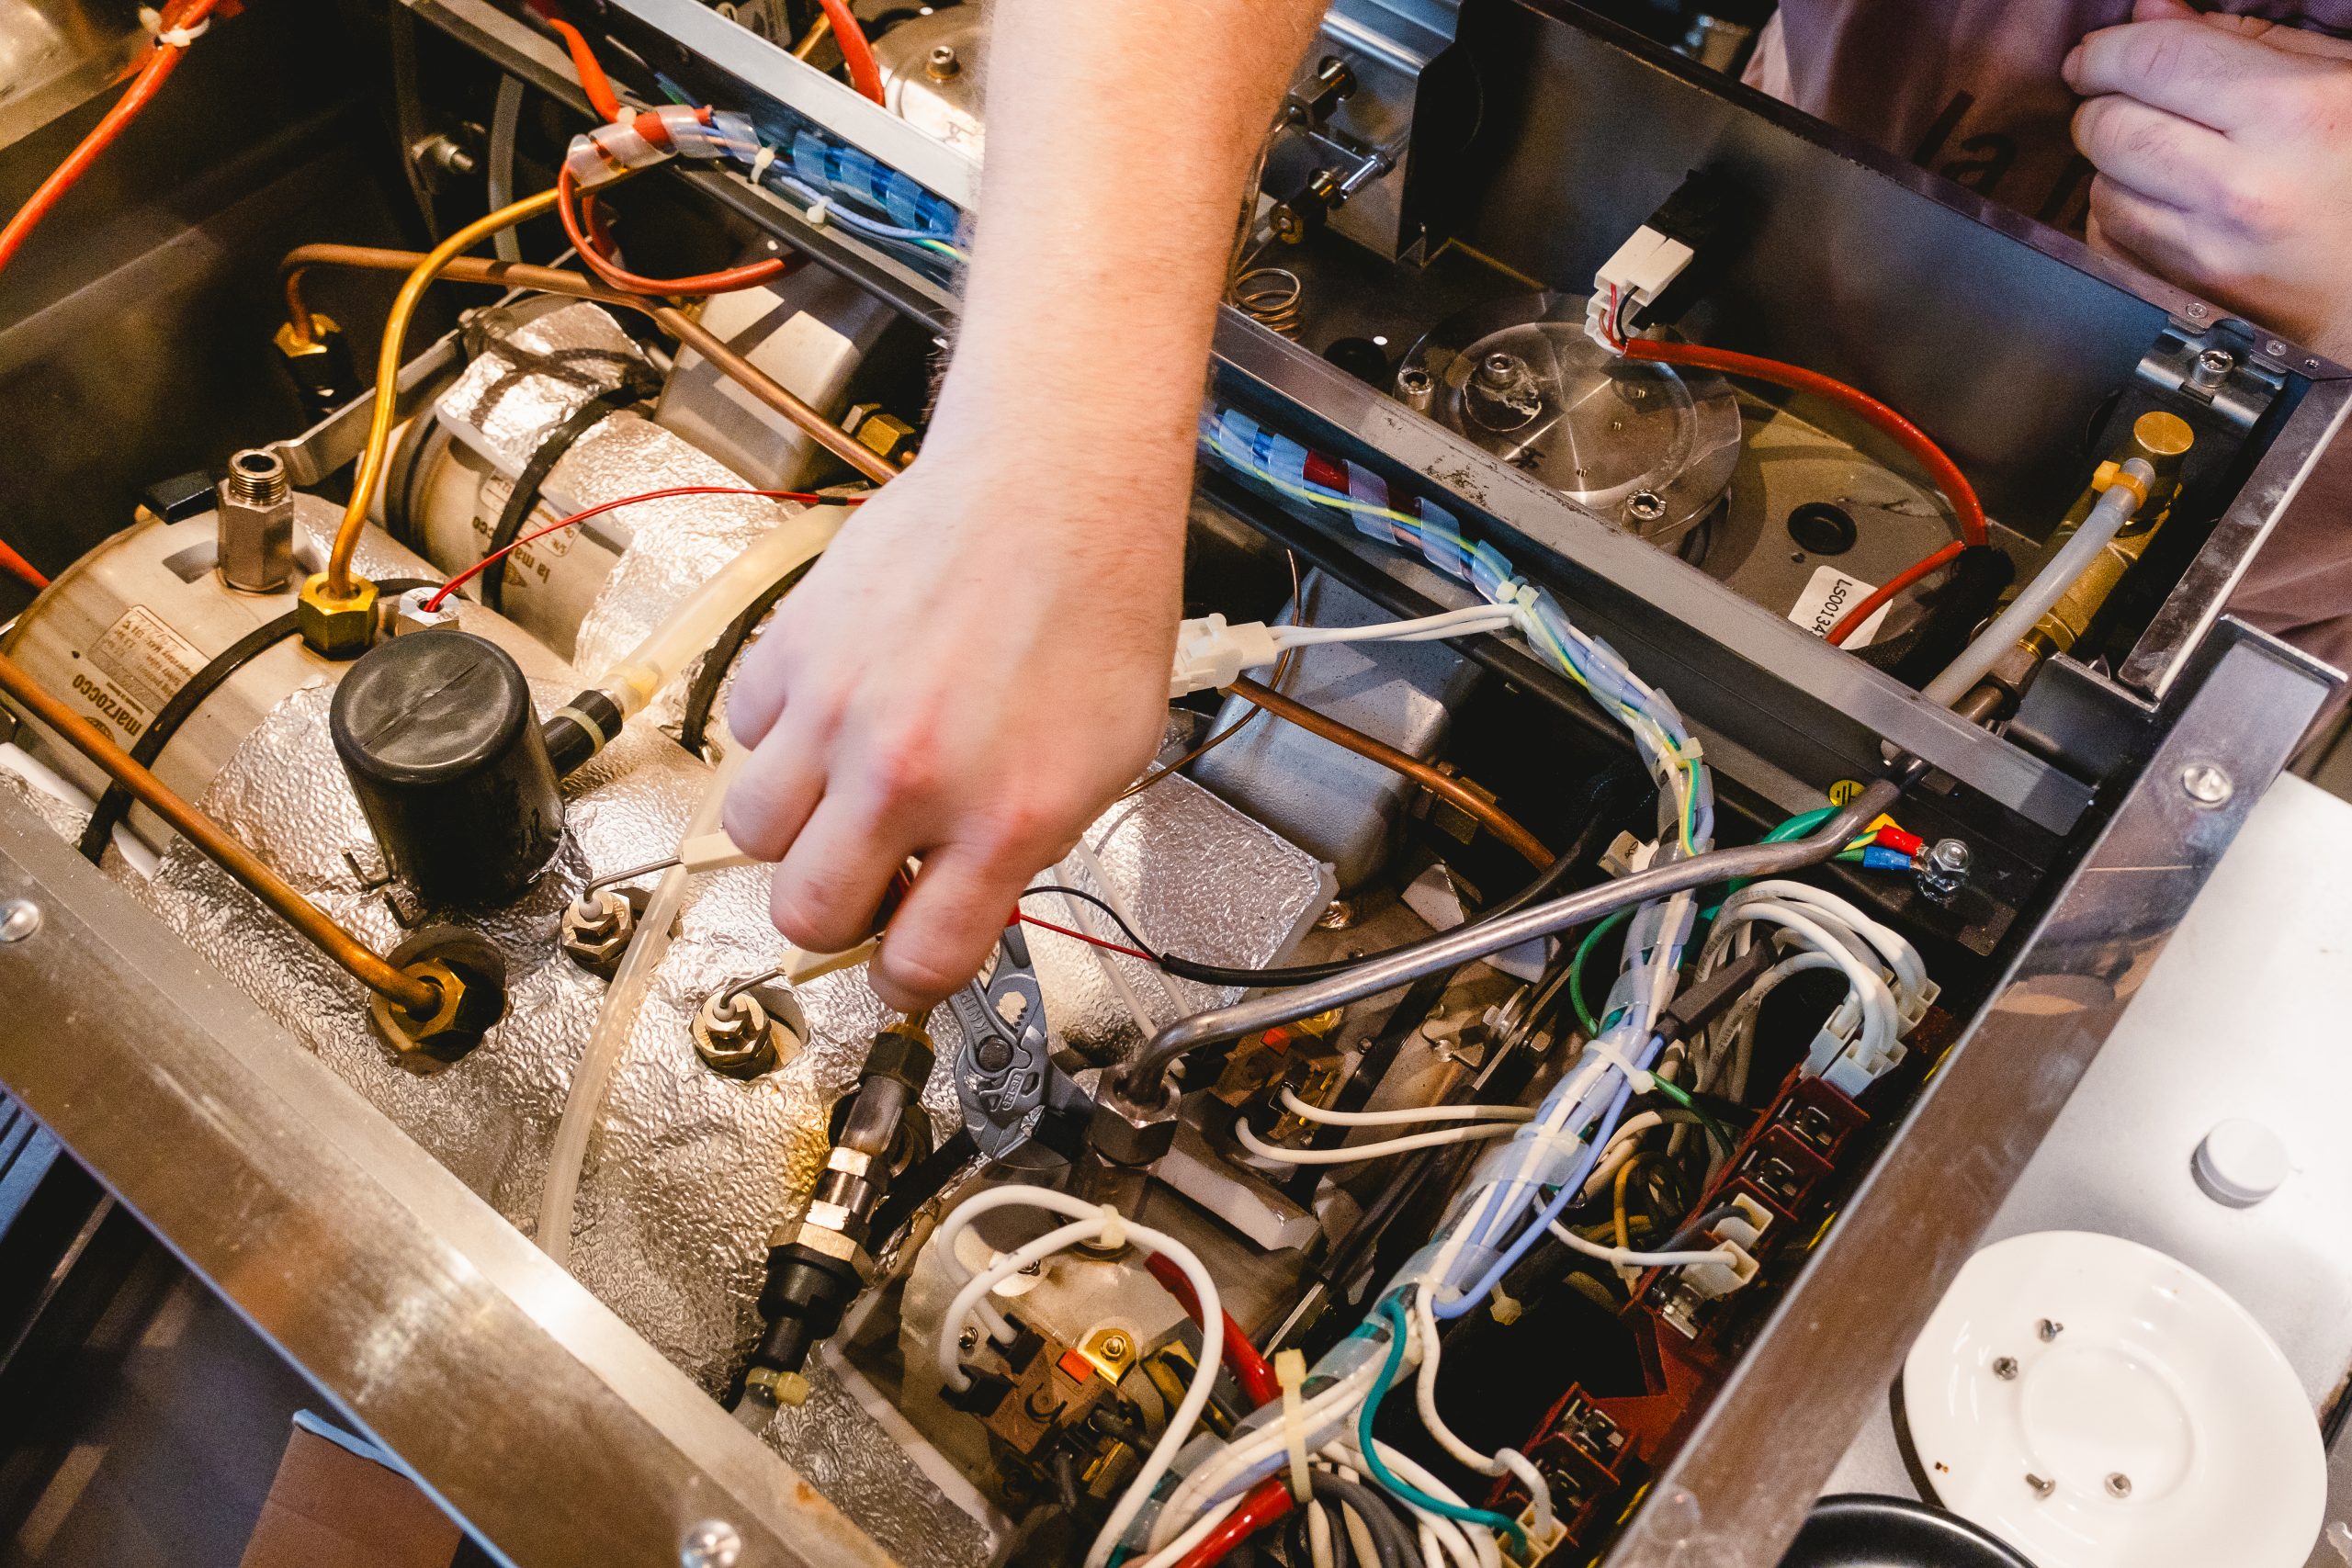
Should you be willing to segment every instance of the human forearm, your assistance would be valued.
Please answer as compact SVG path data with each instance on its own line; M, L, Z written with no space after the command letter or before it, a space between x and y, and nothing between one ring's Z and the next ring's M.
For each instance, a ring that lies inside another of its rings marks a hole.
M967 437L998 446L1026 434L1050 443L1057 463L1114 457L1130 483L1177 484L1187 471L1201 377L1246 177L1285 85L1324 6L1317 0L995 0L988 72L989 165L962 327L932 440L953 447Z

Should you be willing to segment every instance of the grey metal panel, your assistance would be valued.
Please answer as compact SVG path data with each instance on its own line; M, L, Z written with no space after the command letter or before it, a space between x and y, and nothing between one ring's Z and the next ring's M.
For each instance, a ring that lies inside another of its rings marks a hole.
M2340 1048L2343 1020L2352 1014L2352 910L2338 877L2312 871L2352 864L2352 806L2289 774L2266 793L1984 1234L1984 1243L2043 1230L2087 1230L2125 1236L2180 1259L2229 1292L2277 1343L2318 1412L2342 1394L2352 1355L2352 1257L2338 1244L2352 1193L2352 1143L2342 1136L2341 1108L2352 1100L2352 1055ZM2292 1177L2273 1197L2249 1209L2226 1208L2202 1194L2191 1175L2191 1153L2218 1121L2244 1115L2278 1134L2296 1163ZM1889 1404L1883 1401L1827 1484L1830 1491L1906 1492L1910 1487ZM2340 1444L2331 1471L2332 1517L2352 1515L2352 1446ZM2344 1559L2323 1546L2330 1568Z
M1685 1443L1661 1471L1643 1516L1604 1559L1607 1568L1663 1568L1693 1561L1694 1531L1705 1538L1694 1558L1719 1568L1771 1568L1932 1309L2154 964L2170 935L2333 683L2333 671L2234 620L2224 620L2208 643L2200 677L2186 684L2167 738L2061 891L1969 1032L1954 1046ZM2181 785L2190 764L2220 765L2235 790L2220 807L2200 807Z
M398 1454L437 1497L517 1564L676 1562L683 1531L716 1517L741 1532L744 1564L883 1564L888 1560L809 1486L553 1263L21 807L0 799L0 897L36 899L45 917L33 937L0 948L0 1080L349 1416Z
M2352 403L2352 381L2330 378L2312 385L2148 626L2118 673L2122 684L2159 697L2169 688L2202 637L2230 600L2256 554L2290 507L2337 503L2338 498L2319 495L2304 501L2301 493L2311 474L2340 436Z
M1544 485L1227 308L1216 339L1222 390L1258 405L1309 412L1363 456L1380 454L1429 482L1437 502L1487 534L1520 566L1565 593L1582 625L1613 643L1651 682L1669 691L1685 715L1816 784L1875 773L1883 739L1931 763L2030 820L2061 833L2071 829L2089 797L2089 787L1920 697L1898 682L1745 599L1694 568L1578 507ZM1283 415L1289 432L1315 446L1319 438L1302 412ZM1317 522L1353 532L1318 508Z
M933 138L842 83L793 57L790 51L736 24L699 0L611 0L616 8L638 18L730 73L754 92L837 130L848 140L960 208L972 210L978 203L979 164L962 151Z

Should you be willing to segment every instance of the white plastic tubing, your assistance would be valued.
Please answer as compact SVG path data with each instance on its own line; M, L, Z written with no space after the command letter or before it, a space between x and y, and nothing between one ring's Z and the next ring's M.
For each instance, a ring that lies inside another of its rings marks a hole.
M2153 467L2135 457L2123 465L2123 473L2139 481L2139 491L2132 484L2115 483L2103 491L2087 517L2060 550L1972 644L1923 690L1925 698L1946 707L1967 696L2007 649L2013 648L2086 570L2134 514L2145 486L2154 479Z

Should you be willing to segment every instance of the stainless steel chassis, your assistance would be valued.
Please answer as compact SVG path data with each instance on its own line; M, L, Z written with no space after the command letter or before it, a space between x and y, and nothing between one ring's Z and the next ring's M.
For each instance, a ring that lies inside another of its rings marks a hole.
M2217 612L2220 597L2346 411L2341 383L2315 388L2290 442L2259 472L2125 675L2148 712L2152 751L2100 791L1959 722L1601 525L1230 314L1219 331L1220 383L1229 394L1282 404L1397 469L1443 475L1466 514L1566 562L1574 599L1713 729L1765 774L1815 785L1893 739L2018 815L2061 831L2079 820L2071 865L2010 940L2008 970L1663 1475L1652 1498L1688 1493L1689 1506L1647 1506L1608 1562L1771 1564L1948 1282L2262 789L2278 772L2335 673ZM715 1517L741 1533L744 1563L884 1562L879 1551L595 1301L34 819L0 805L0 895L40 904L40 929L0 951L0 1078L198 1272L498 1551L518 1562L673 1560L684 1531ZM937 324L954 309L938 287L729 176L703 175L712 195ZM560 52L483 0L405 0L413 9L551 94L579 101ZM773 51L734 36L730 72L876 139L887 120ZM711 25L687 0L617 0L626 12L662 24ZM2235 787L2218 806L2191 799L2181 780L2192 763L2222 767Z

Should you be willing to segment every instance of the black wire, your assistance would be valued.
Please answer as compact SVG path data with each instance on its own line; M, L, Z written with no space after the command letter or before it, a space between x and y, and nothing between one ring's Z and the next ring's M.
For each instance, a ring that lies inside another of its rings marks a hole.
M1348 1480L1320 1469L1312 1475L1313 1495L1318 1499L1328 1498L1357 1514L1367 1526L1381 1568L1408 1568L1419 1560L1419 1544L1387 1495L1361 1482ZM1334 1521L1336 1534L1344 1530L1343 1521Z
M513 547L539 500L542 486L555 466L587 431L639 399L636 388L626 385L592 397L545 437L536 448L514 483L488 542L485 557L495 557ZM506 558L478 577L473 587L479 603L493 612L503 612L503 594L506 574L513 563Z
M716 644L706 653L687 697L679 736L682 745L699 757L704 751L708 723L724 676L767 613L803 578L815 563L812 557L766 589L725 630Z
M287 637L299 635L299 613L291 612L256 627L221 650L175 692L129 750L131 760L151 770L174 735L209 696L245 665ZM94 808L76 849L94 864L99 863L115 829L125 820L134 800L119 783L109 783ZM376 584L379 595L397 595L414 588L438 586L431 580L394 579Z

